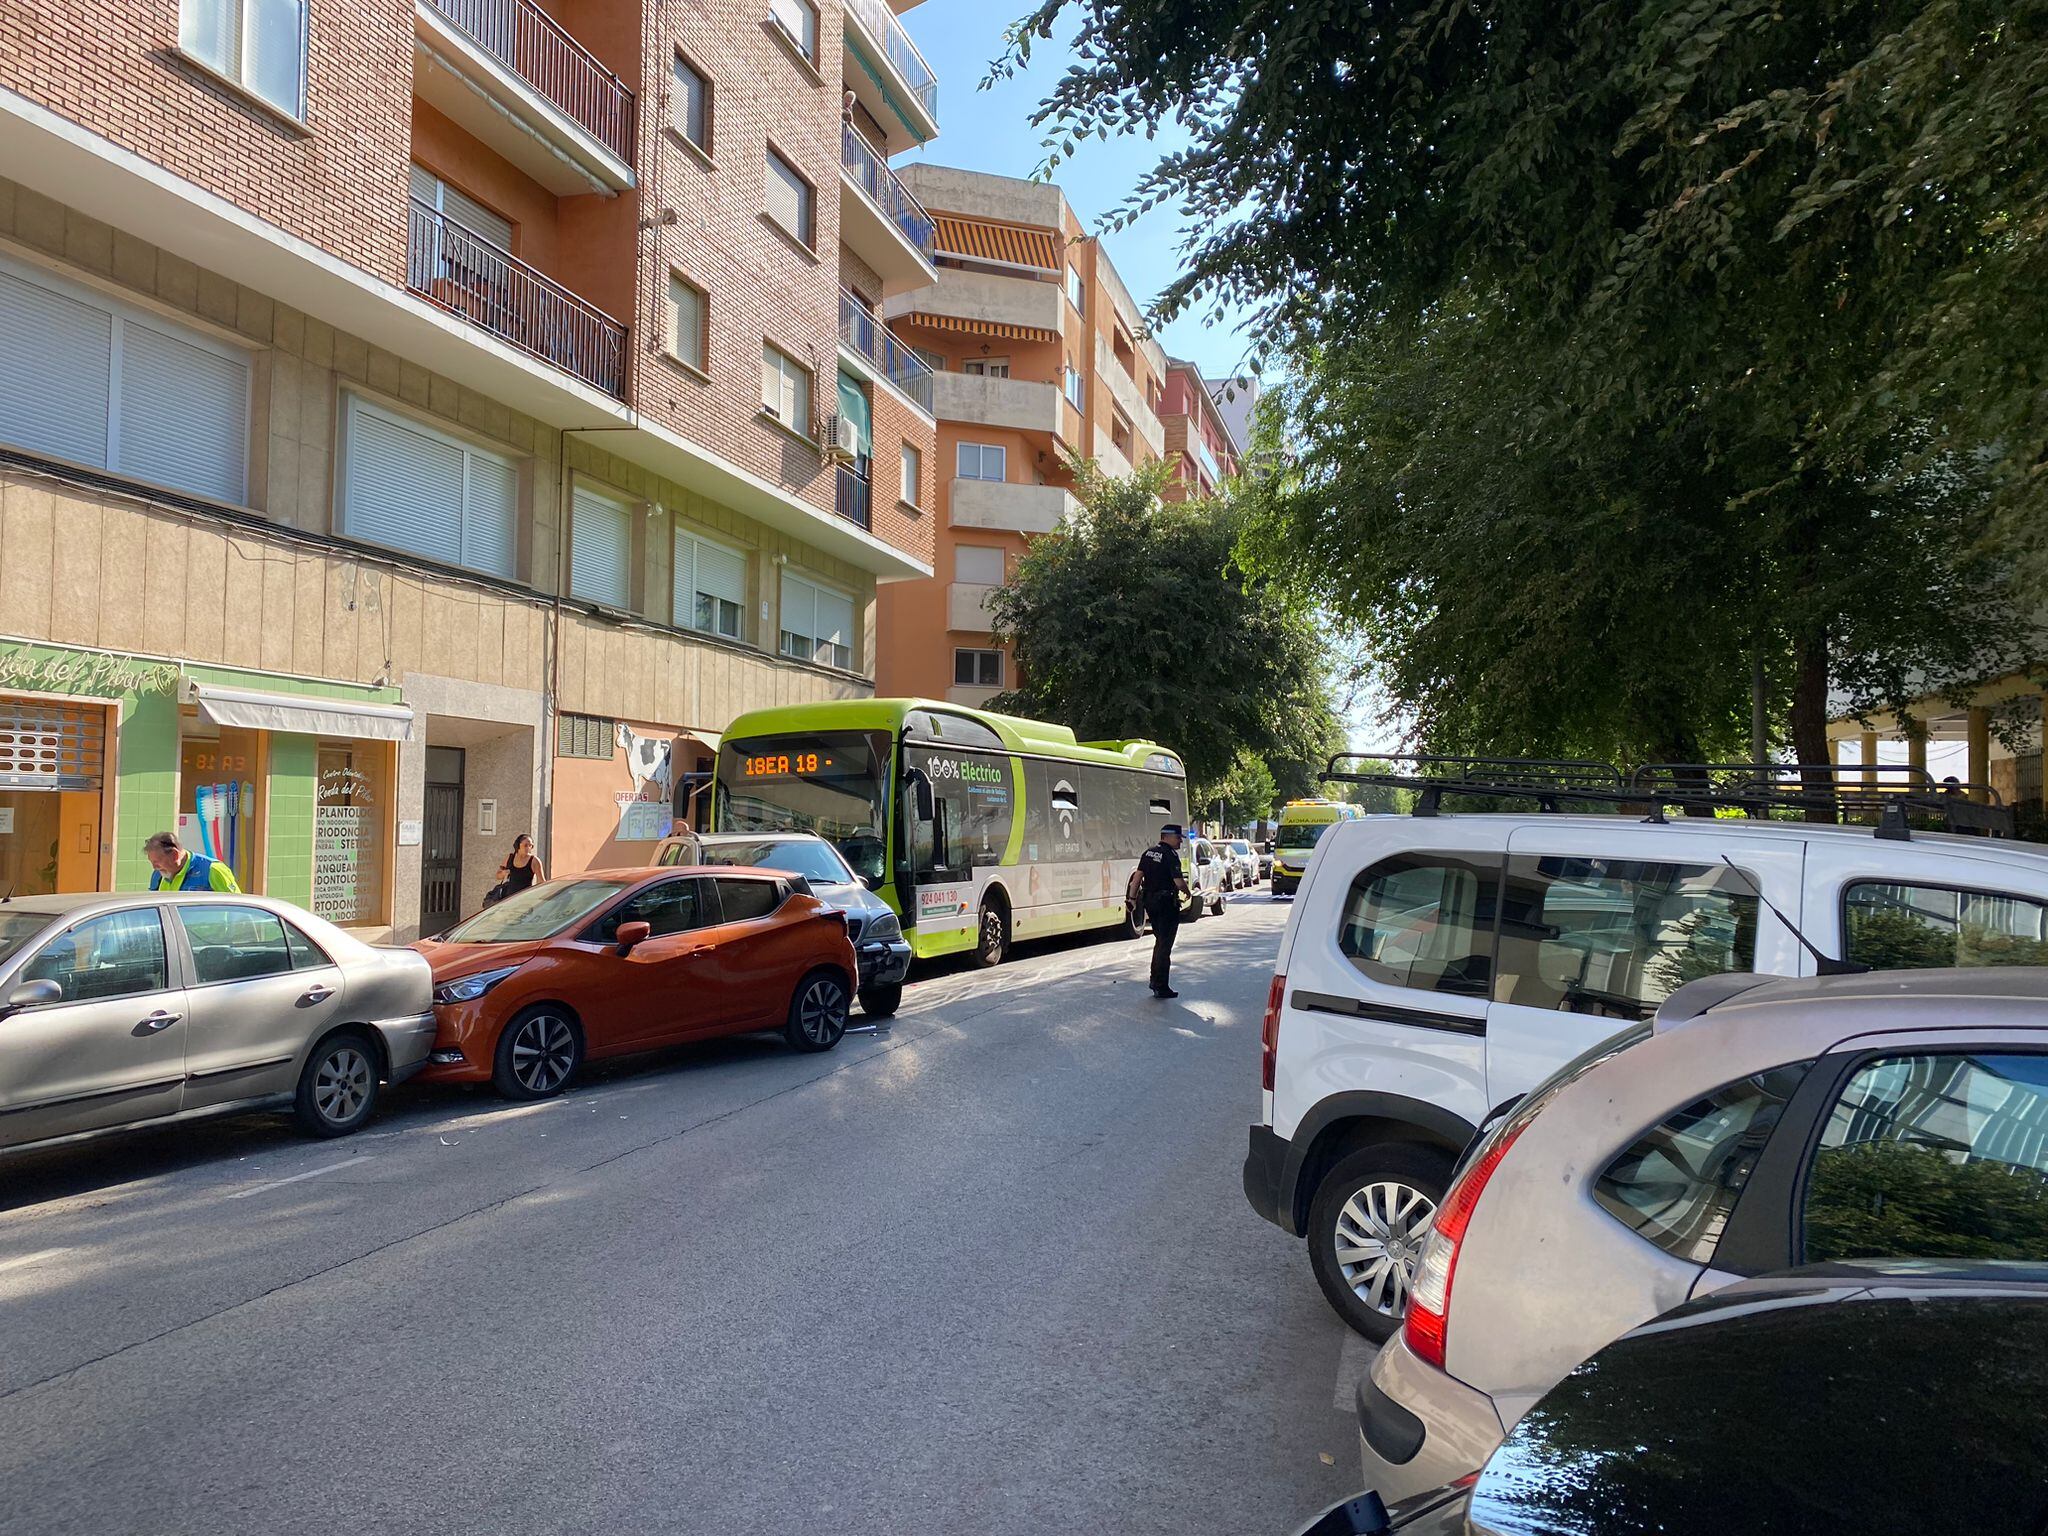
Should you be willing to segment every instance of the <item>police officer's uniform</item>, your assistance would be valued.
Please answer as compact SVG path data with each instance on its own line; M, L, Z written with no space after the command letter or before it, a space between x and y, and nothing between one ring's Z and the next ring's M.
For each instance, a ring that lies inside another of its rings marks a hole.
M1150 978L1151 991L1157 996L1170 998L1177 995L1170 987L1169 979L1171 954L1181 919L1181 897L1178 885L1184 875L1177 851L1166 843L1167 835L1179 835L1179 827L1163 827L1160 842L1139 857L1138 874L1141 884L1141 900L1155 939Z

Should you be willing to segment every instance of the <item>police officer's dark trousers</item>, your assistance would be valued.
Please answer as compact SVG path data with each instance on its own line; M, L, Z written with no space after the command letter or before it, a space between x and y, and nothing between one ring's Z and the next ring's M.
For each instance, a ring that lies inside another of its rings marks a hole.
M1154 934L1154 949L1151 963L1150 986L1155 993L1169 990L1171 956L1181 919L1180 897L1171 890L1146 897L1146 913Z

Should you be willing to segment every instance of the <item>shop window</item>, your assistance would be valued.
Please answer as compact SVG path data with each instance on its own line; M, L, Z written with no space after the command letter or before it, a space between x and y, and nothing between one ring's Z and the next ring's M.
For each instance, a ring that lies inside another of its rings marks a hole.
M260 854L265 842L263 795L258 787L265 783L261 732L222 726L216 734L201 735L189 725L181 746L177 834L181 845L189 851L228 865L243 890L259 890Z
M100 707L0 696L0 889L19 896L95 890L101 886L100 848L104 806L107 711Z
M391 753L383 747L324 741L318 747L314 824L313 912L338 926L374 926L388 921L385 893L386 851L390 841Z

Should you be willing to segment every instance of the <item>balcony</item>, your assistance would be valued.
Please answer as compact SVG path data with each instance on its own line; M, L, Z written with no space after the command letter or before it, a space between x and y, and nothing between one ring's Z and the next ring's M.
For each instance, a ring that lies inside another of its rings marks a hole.
M1076 514L1079 504L1071 492L1059 487L955 478L950 487L948 521L952 527L1007 531L1030 536L1051 533Z
M987 610L987 601L999 588L993 585L953 582L947 586L948 631L975 634L992 633L992 622Z
M995 427L1065 437L1062 406L1064 402L1056 385L1006 378L990 377L947 371L933 375L934 414L941 419L971 425Z
M835 508L839 516L861 528L868 529L872 527L871 504L872 487L869 477L853 466L841 464L837 471Z
M883 280L885 296L927 286L935 282L936 222L893 172L883 157L851 123L842 123L841 238Z
M532 0L415 0L415 92L556 195L623 192L634 185L635 96L621 80Z
M1133 424L1137 440L1145 444L1152 458L1164 457L1165 447L1164 423L1149 405L1131 373L1119 360L1109 338L1097 335L1095 365L1110 394Z
M882 308L886 317L919 315L945 329L1017 340L1060 341L1067 305L1058 282L950 269L943 270L935 287L889 299Z
M854 294L841 289L839 336L842 350L873 377L886 381L929 415L933 408L933 371Z
M936 75L885 0L846 0L845 43L853 64L844 71L846 83L880 123L900 122L920 144L938 136Z
M532 267L416 199L410 207L407 282L412 291L517 348L617 398L624 399L627 338L626 327Z

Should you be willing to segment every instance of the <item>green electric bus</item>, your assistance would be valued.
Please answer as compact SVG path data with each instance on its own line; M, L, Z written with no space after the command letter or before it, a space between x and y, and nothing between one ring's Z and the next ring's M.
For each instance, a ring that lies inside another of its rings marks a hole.
M831 839L866 883L892 905L918 957L973 951L984 964L999 963L1014 938L1136 923L1125 893L1137 857L1155 841L1160 824L1186 820L1186 776L1179 755L1151 742L1080 742L1063 727L919 699L860 699L752 711L734 720L718 748L711 826L719 832L810 831Z

